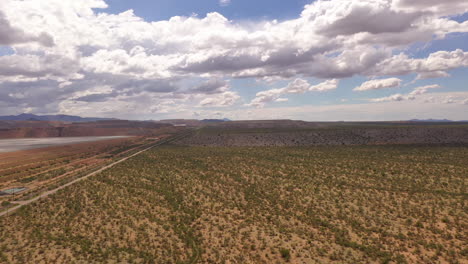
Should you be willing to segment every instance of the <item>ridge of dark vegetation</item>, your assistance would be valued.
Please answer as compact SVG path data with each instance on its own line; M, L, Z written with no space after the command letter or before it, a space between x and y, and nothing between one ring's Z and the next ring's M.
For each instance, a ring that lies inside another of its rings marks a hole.
M305 122L293 123L285 122L278 126L274 123L233 122L214 125L201 128L192 136L178 142L183 145L200 146L303 146L326 145L370 145L393 144L468 144L468 124L463 123L445 124L429 123L431 124L385 123L310 123Z

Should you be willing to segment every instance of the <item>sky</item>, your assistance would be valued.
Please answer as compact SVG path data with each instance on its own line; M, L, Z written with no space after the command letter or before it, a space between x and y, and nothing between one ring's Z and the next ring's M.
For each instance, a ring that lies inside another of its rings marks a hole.
M0 115L27 113L42 114L59 114L144 120L226 118L235 120L258 119L298 119L312 121L380 121L384 120L435 119L468 120L468 1L464 0L290 0L206 0L202 1L174 0L1 0L0 5Z

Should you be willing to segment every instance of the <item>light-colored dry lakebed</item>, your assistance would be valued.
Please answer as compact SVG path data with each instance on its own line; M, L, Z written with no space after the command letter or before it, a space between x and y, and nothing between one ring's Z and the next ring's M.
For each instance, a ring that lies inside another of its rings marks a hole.
M64 137L42 138L32 138L10 139L0 139L0 153L10 152L31 149L42 148L46 147L64 145L80 143L114 139L122 138L126 138L128 136L93 136L89 137Z

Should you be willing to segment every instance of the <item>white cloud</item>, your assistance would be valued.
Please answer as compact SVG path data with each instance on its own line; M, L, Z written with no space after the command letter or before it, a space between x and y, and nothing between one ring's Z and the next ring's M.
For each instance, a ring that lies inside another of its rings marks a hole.
M442 15L461 14L468 12L468 3L464 0L447 0L443 1L435 0L396 0L393 5L397 8L402 9L406 11L413 12L423 10L427 12L431 12L438 15Z
M403 32L409 29L422 15L418 12L402 12L391 8L391 1L376 1L362 0L360 1L318 1L311 5L310 8L305 10L304 13L311 17L317 18L319 22L318 32L329 36L344 35L352 35L363 32L373 34ZM393 21L390 23L382 23L382 21Z
M216 94L228 91L230 88L229 84L225 80L214 78L206 81L202 83L187 91L187 93L204 94Z
M406 75L412 73L419 73L421 77L429 76L444 77L446 71L461 67L468 67L468 52L458 49L450 52L446 51L440 51L430 54L427 58L419 59L413 59L408 57L408 55L402 53L389 58L378 63L374 69L368 74L373 75Z
M427 79L435 78L439 78L450 77L450 76L451 75L444 71L434 71L430 72L423 72L418 74L416 78L416 80Z
M257 107L263 107L267 103L275 101L276 102L283 102L288 99L280 97L286 94L295 94L309 92L323 92L336 89L338 87L339 81L335 79L325 81L316 85L310 85L306 80L300 79L296 79L286 86L286 87L278 89L273 89L257 93L255 98L251 101L249 105Z
M338 87L339 81L340 80L334 79L332 80L328 80L317 85L309 87L308 91L314 91L323 92L327 91L334 90Z
M382 102L399 101L407 100L410 98L406 96L401 94L396 94L386 97L378 98L369 100L372 102Z
M0 8L0 45L8 45L28 43L32 42L36 42L46 47L50 47L54 45L54 41L52 37L48 34L44 32L37 34L29 34L23 31L22 29L12 26L10 22L3 12L2 12Z
M387 58L390 53L384 50L375 48L376 45L392 45L393 39L406 32L407 28L417 30L420 23L423 31L429 28L435 29L428 33L431 38L441 26L429 24L431 20L417 18L425 16L422 12L405 13L392 7L389 1L345 1L341 0L327 1L318 1L311 5L306 6L300 18L281 22L267 22L248 27L236 24L217 13L208 14L205 18L189 17L174 17L169 20L149 23L136 16L131 10L117 15L95 14L92 8L101 8L106 6L103 1L80 1L80 5L70 1L43 0L44 5L38 5L31 0L22 2L9 0L12 4L6 9L13 13L23 12L27 16L41 15L42 19L31 25L31 21L21 17L15 23L32 34L42 28L47 28L49 32L53 32L62 51L70 52L77 48L82 54L93 53L82 59L82 68L96 72L127 73L142 77L160 75L166 77L178 75L178 70L188 74L193 73L211 74L218 72L235 76L253 76L258 77L306 74L310 76L329 78L365 73L379 62ZM399 23L361 23L363 15L368 15L377 21L389 17ZM59 24L53 21L57 12L68 14L68 18ZM332 58L326 57L326 52L338 52L339 56ZM421 39L412 39L404 44L410 44ZM388 36L389 32L396 32L397 36ZM322 64L326 64L325 70L319 70Z
M231 106L237 102L240 98L240 97L237 93L233 92L225 92L223 93L215 96L211 96L202 100L199 104L200 107L224 107Z
M353 89L353 91L363 91L376 90L388 88L392 88L401 86L401 84L402 80L397 78L389 78L387 79L380 79L372 80L365 82L359 86Z
M429 89L436 89L443 88L440 85L436 84L432 85L430 85L418 87L413 90L409 95L416 96L414 95L419 95L427 93Z
M227 6L231 4L231 0L219 0L219 5L222 6Z
M371 99L368 101L373 102L385 102L398 101L415 100L417 96L424 94L425 94L431 89L437 89L442 88L440 85L436 84L432 85L430 85L418 87L414 88L413 91L408 94L396 94L386 97Z
M442 103L445 104L452 104L456 102L454 98L451 96L447 96Z

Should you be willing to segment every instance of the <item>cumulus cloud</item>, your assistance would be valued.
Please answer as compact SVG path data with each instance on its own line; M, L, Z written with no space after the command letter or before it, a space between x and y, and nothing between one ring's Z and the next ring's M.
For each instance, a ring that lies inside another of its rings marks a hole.
M412 73L420 73L419 77L446 77L446 71L461 67L468 67L468 52L458 49L450 52L446 51L440 51L430 54L427 58L417 59L408 58L408 55L402 53L379 62L373 70L368 74L377 75L406 75Z
M26 43L31 42L36 42L46 47L50 47L54 45L54 41L52 37L48 34L43 32L38 35L33 34L29 34L19 28L12 26L10 22L6 17L4 13L0 9L0 45L9 45Z
M273 89L257 93L255 98L251 101L249 105L257 107L263 107L267 103L275 101L276 102L283 102L288 100L280 97L286 94L296 94L308 92L323 92L336 89L338 87L339 81L335 79L325 81L316 85L310 85L308 81L301 79L296 79L286 86L286 87L278 89Z
M449 104L453 104L460 105L467 107L464 105L468 105L468 96L461 96L456 94L458 93L452 93L454 94L449 94L445 96L431 97L430 99L432 100L428 100L428 103ZM467 118L463 119L466 120L466 119Z
M416 80L427 79L435 78L439 78L450 77L450 74L444 71L433 71L431 72L423 72L418 74L416 78Z
M413 91L409 94L413 96L418 95L424 94L428 92L428 90L432 89L436 89L443 88L440 85L436 84L432 85L430 85L418 87L413 90Z
M396 0L393 5L397 8L409 11L426 10L439 15L462 14L468 12L468 3L463 0L447 0L443 1L433 0Z
M321 22L318 32L329 36L344 35L351 35L364 32L373 34L403 32L409 29L416 20L422 16L422 12L404 12L391 9L391 2L387 1L371 1L365 0L363 1L340 1L340 5L335 1L319 1L314 4L316 8L311 8L306 14L313 17L320 17ZM392 21L392 23L382 23L382 21Z
M65 105L76 111L81 103L95 103L109 110L134 109L130 101L145 98L146 106L138 109L149 109L155 104L162 105L172 99L188 108L200 106L229 105L238 100L236 93L231 90L228 80L234 78L254 78L268 80L318 78L331 80L313 88L305 81L294 81L288 89L273 89L257 96L250 105L255 106L274 101L285 101L284 94L335 89L339 79L359 75L374 78L412 74L418 74L417 79L447 77L450 70L467 66L468 53L462 50L436 52L425 58L414 59L405 53L396 54L413 43L442 39L450 33L468 32L468 22L456 22L452 17L466 12L466 1L453 0L443 2L431 0L425 1L393 0L318 0L306 6L298 17L282 21L255 21L248 23L232 21L217 12L200 17L187 17L175 16L167 20L149 22L139 17L131 10L117 14L106 13L107 4L102 0L61 1L57 0L3 0L0 4L0 44L12 47L16 54L0 56L0 87L28 84L32 92L25 88L23 100L13 91L11 99L21 101L21 110L35 103L27 101L31 93L44 100L44 111L63 111ZM113 87L111 92L91 92L91 90L103 86ZM200 102L186 99L190 96L204 95ZM42 86L45 81L50 86L46 89ZM50 96L54 91L58 96Z
M199 106L204 107L225 107L230 106L236 103L240 98L240 97L237 93L233 92L224 92L224 93L214 96L203 99L199 104Z
M453 97L452 96L448 96L448 98L447 96L443 102L445 104L451 104L455 103L455 101Z
M396 94L386 97L372 99L369 101L374 102L383 102L396 101L401 101L410 99L406 96L401 94Z
M225 92L229 89L229 85L227 81L220 79L214 78L206 81L196 86L188 91L190 93L211 94L215 94Z
M418 87L414 88L413 91L407 94L396 94L386 97L371 99L368 101L373 102L385 102L398 101L415 100L417 96L424 94L425 94L431 89L437 89L442 88L440 85L436 84L432 85L430 85Z
M322 92L336 89L338 87L339 81L340 80L334 79L332 80L328 80L317 85L316 85L309 87L308 91L315 91Z
M363 91L376 90L388 88L392 88L401 86L401 84L402 80L397 78L389 78L387 79L380 79L372 80L365 82L359 86L353 89L353 91Z
M80 71L79 65L76 60L70 59L66 57L49 54L40 56L38 55L28 54L22 55L15 54L7 56L0 56L0 77L16 77L20 80L30 78L36 78L37 80L44 79L60 79L58 78L70 79L79 78L78 72Z

